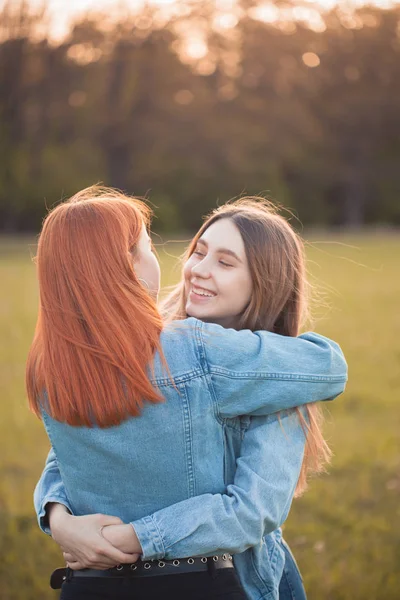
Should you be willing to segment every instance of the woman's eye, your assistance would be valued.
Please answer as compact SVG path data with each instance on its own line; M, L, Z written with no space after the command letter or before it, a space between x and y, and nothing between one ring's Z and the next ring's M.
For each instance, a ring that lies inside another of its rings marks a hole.
M200 257L204 257L204 254L197 250L196 250L192 253L195 255Z
M218 262L225 267L233 267L233 265L227 263L221 260Z

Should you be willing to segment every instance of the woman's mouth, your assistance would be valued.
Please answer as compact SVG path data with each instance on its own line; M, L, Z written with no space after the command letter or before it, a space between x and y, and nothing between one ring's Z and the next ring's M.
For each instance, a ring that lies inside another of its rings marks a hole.
M191 302L206 302L213 298L217 295L216 293L201 287L196 286L192 286L189 294Z

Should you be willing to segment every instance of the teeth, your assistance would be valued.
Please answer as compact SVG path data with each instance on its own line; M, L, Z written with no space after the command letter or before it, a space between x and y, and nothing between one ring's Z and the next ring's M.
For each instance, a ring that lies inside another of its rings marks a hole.
M208 297L213 297L214 295L215 294L204 292L206 291L193 287L192 290L198 295Z

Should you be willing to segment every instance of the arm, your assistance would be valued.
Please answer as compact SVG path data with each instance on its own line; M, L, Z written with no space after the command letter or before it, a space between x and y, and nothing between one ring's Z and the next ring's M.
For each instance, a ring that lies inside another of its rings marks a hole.
M145 559L176 558L188 556L217 554L225 552L236 554L260 543L263 536L278 528L287 517L302 465L305 442L305 437L297 416L293 413L289 415L253 418L242 442L241 455L237 461L234 483L228 486L225 494L206 494L185 500L131 523L140 541Z
M333 341L314 333L307 333L295 338L282 336L267 332L258 332L227 330L217 325L207 324L195 319L186 319L190 329L195 328L199 361L209 375L209 389L214 399L217 412L222 419L247 414L268 414L314 401L332 399L343 392L347 378L347 365L340 347ZM41 530L50 535L45 506L51 502L57 502L65 505L72 512L59 470L54 450L50 450L43 473L36 487L34 496L35 508Z
M347 365L340 347L334 342L323 336L313 333L306 333L298 337L287 337L264 331L253 333L248 330L239 331L225 330L217 325L208 324L197 321L199 334L197 352L204 371L209 375L209 389L215 403L217 413L222 419L236 417L244 414L253 415L266 415L312 402L324 400L331 400L343 392L347 378Z
M51 503L57 503L65 506L69 513L74 513L69 502L61 476L55 452L52 447L47 457L44 469L34 491L34 505L37 516L39 526L44 533L51 536L48 517L47 506Z
M83 568L88 567L100 569L106 569L121 563L135 562L138 558L141 549L133 530L128 525L123 531L122 546L128 541L130 549L134 544L137 551L125 552L123 547L116 547L102 534L102 528L113 526L118 526L116 538L118 542L121 536L121 520L116 517L98 514L81 517L75 517L64 487L54 449L51 448L47 458L43 472L34 492L34 503L40 528L57 542L64 552L64 556L68 562L73 557L74 564L68 565L74 568ZM65 553L69 555L68 559Z
M227 487L227 494L206 494L188 499L131 523L134 529L128 528L131 532L136 532L137 538L120 525L105 527L106 537L114 545L127 552L140 551L140 543L144 559L171 558L227 552L238 553L258 544L263 536L279 527L287 517L300 471L304 452L305 436L296 415L292 414L279 417L275 415L253 418L242 442L241 455L237 461L234 483ZM56 541L67 548L80 563L78 568L99 566L105 559L94 552L96 523L88 522L93 516L68 518L80 521L78 530L64 519L57 522ZM84 540L79 533L85 528ZM79 558L75 551L78 546L80 551ZM57 485L63 485L60 476Z
M299 338L284 337L265 332L252 333L248 331L236 332L190 319L195 322L200 363L209 375L209 389L215 401L217 411L222 418L245 414L268 413L314 400L331 399L343 391L347 375L347 367L339 346L326 338L313 334L305 334ZM164 556L163 535L156 527L151 517L136 523L140 540L145 545L144 556ZM44 515L46 503L52 498L52 486L56 488L61 481L60 473L58 483L54 471L50 479L51 487L40 486L42 497L38 503ZM283 507L276 506L277 512L266 517L261 531L275 529L285 514ZM240 501L246 486L239 483L237 491L228 489L233 499L223 506L220 515L225 511L233 511ZM213 519L212 508L220 502L220 495L204 495L210 505L209 519ZM257 544L263 535L252 532L252 540L243 540L246 548L257 538ZM196 499L185 500L187 510ZM146 536L151 532L154 548Z

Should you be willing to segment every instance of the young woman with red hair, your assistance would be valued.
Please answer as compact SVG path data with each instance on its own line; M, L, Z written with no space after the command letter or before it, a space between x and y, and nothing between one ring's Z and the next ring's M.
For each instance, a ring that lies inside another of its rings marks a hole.
M279 531L267 536L285 520L295 488L303 490L307 470L318 470L329 453L320 431L316 400L332 399L343 390L348 371L338 345L313 333L297 337L305 306L304 263L301 243L286 222L265 205L249 201L221 208L205 223L188 250L184 280L166 303L167 313L178 320L164 326L154 300L159 284L159 271L144 224L148 226L148 212L142 204L112 191L89 189L58 207L46 219L38 246L40 308L37 332L28 361L27 382L31 405L44 422L53 447L44 475L36 491L36 503L43 528L50 512L53 535L63 546L72 569L63 585L62 598L101 598L158 597L160 592L175 598L245 598L226 550L236 554L235 565L248 597L271 597L284 567L285 557ZM70 540L65 533L76 517L84 530L78 543L76 529ZM160 562L135 562L135 551ZM94 538L97 551L85 555ZM268 445L271 441L274 461L272 469ZM287 411L298 405L301 409L270 416L277 411ZM66 505L75 517L66 514L60 504ZM207 324L186 315L221 324ZM120 520L131 525L112 525ZM263 535L267 553L260 545ZM268 547L276 553L273 562Z

